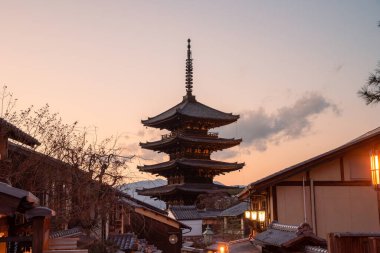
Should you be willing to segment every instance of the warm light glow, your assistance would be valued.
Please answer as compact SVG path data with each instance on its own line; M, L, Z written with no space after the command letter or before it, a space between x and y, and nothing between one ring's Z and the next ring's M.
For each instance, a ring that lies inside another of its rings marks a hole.
M225 247L224 246L220 246L219 251L219 253L225 253Z
M253 221L257 220L257 211L251 211L251 220L255 220Z
M5 233L1 232L0 233L0 238L5 236Z
M258 218L260 222L264 222L265 220L265 212L266 211L262 210L258 212Z
M245 210L245 218L248 219L249 219L251 215L250 216L251 212L247 210L246 212Z
M372 150L370 153L371 171L372 183L374 187L376 190L380 190L380 176L379 165L378 150Z

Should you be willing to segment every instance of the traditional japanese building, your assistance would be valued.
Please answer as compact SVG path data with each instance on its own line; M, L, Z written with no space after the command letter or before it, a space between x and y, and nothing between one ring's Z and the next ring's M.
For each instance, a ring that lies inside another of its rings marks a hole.
M218 175L241 169L245 163L230 163L212 160L211 157L212 152L221 150L235 146L240 144L241 139L233 139L219 138L218 133L211 132L208 130L230 124L238 120L239 116L217 110L198 102L192 93L193 83L193 71L191 47L189 38L188 43L186 66L186 94L181 102L168 110L154 117L142 121L144 126L167 130L171 132L162 136L160 140L151 142L139 143L142 148L165 153L169 155L169 161L152 165L147 165L138 167L140 171L166 177L168 184L163 186L149 189L145 189L138 191L139 194L156 198L164 201L168 204L183 205L193 205L198 195L205 193L211 193L226 192L229 187L212 183L214 178Z

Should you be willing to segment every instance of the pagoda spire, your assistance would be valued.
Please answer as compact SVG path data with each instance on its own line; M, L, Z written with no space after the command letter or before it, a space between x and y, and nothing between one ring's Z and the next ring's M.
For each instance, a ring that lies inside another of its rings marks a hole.
M192 97L193 79L193 69L192 60L193 60L191 56L191 46L190 44L191 40L189 39L187 40L188 44L187 49L186 70L186 89L187 97Z

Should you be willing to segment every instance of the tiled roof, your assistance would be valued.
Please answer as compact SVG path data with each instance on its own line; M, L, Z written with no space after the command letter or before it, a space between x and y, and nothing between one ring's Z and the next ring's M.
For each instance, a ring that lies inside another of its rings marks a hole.
M150 205L146 203L133 198L124 193L123 192L124 197L122 197L120 201L125 204L131 207L136 208L135 210L140 209L138 208L142 209L147 210L154 213L154 217L164 217L166 220L173 221L178 224L181 228L184 228L189 229L189 226L168 216L166 211L157 208Z
M169 209L177 220L200 220L201 218L200 214L199 214L197 209L196 206L192 205L193 206L173 206L169 207Z
M160 149L163 147L174 145L178 145L178 142L184 142L197 143L197 145L201 146L218 145L223 147L219 147L219 149L223 149L227 148L232 147L241 143L242 139L236 139L232 138L230 139L222 138L204 137L194 136L178 135L180 136L175 136L163 139L157 141L142 143L140 143L140 146L145 149L149 149L156 150Z
M128 250L133 250L131 249L137 250L137 238L135 234L129 233L125 233L127 234L114 235L110 235L108 239L108 240L116 246L121 250L125 251Z
M200 215L202 219L214 218L218 218L216 217L220 216L221 211L219 210L199 210L199 215Z
M316 246L306 246L305 249L305 253L328 253L328 250L324 248Z
M321 246L326 244L325 240L314 235L310 226L305 223L300 226L296 226L280 224L274 222L270 224L267 230L261 233L257 234L255 239L255 243L265 246L265 245L274 246L281 248L287 248L297 244L298 243L303 242L301 243L309 242L309 244L313 243L313 245Z
M2 199L2 203L0 205L0 214L10 215L17 211L21 211L24 212L35 207L39 206L39 199L34 195L30 192L17 188L11 186L5 183L0 182L0 198Z
M224 217L233 217L238 216L242 214L247 210L248 210L248 203L246 202L241 202L237 204L222 211L219 216Z
M130 252L131 251L138 253L159 253L163 252L153 245L151 245L144 239L138 239L136 235L132 233L125 233L127 234L114 235L110 235L108 239L110 243L112 243L122 251Z
M267 187L283 180L308 169L312 166L314 166L320 163L338 156L345 152L354 148L358 145L370 142L373 138L380 138L380 126L358 137L339 147L319 155L289 167L279 171L261 179L254 182L250 184L239 194L239 199L246 195L249 191L254 190L258 190L263 189Z
M0 118L0 128L9 135L10 138L14 140L25 144L34 147L32 146L40 145L39 141L34 138L28 134L24 132L20 129L15 126L2 118Z
M160 209L145 202L137 199L124 192L120 191L117 191L117 194L121 197L121 201L131 206L138 207L145 207L154 211L160 213L164 215L167 215L167 212L164 210Z
M147 196L151 196L168 195L183 191L186 192L203 193L222 192L226 190L234 188L234 187L223 186L223 185L200 183L186 183L182 184L176 184L166 185L158 187L146 189L137 190L138 194Z
M72 228L70 229L57 231L50 233L49 238L55 239L53 238L68 237L77 236L82 234L82 232L81 228L77 227L76 228Z
M197 159L182 158L157 164L151 165L138 166L139 169L146 172L158 173L161 171L163 171L177 167L180 167L181 169L190 168L203 168L217 170L221 170L221 172L231 171L241 169L244 165L244 163L230 163L218 161L211 160Z
M146 120L142 120L142 123L147 126L154 126L154 125L172 118L176 115L181 115L189 117L214 120L219 121L217 120L232 122L236 121L239 117L238 115L234 115L231 113L225 113L218 110L212 108L196 101L194 96L189 99L186 95L182 102L162 113L154 117L150 118Z

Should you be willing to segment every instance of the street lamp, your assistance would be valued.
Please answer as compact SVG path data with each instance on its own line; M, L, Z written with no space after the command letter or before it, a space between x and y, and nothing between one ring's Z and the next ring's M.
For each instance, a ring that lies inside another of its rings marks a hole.
M372 183L375 189L375 190L379 191L380 189L380 178L379 159L379 153L377 149L373 149L372 151L371 149L370 155L371 171Z
M251 211L247 210L245 212L245 217L246 219L250 219L251 215Z
M251 211L251 220L256 221L257 220L258 212L256 210L252 210L254 211Z
M261 210L259 211L258 212L258 221L261 222L265 222L266 215L265 210Z
M204 232L203 233L204 241L205 245L210 245L212 242L213 236L214 234L212 230L209 226L208 224Z

